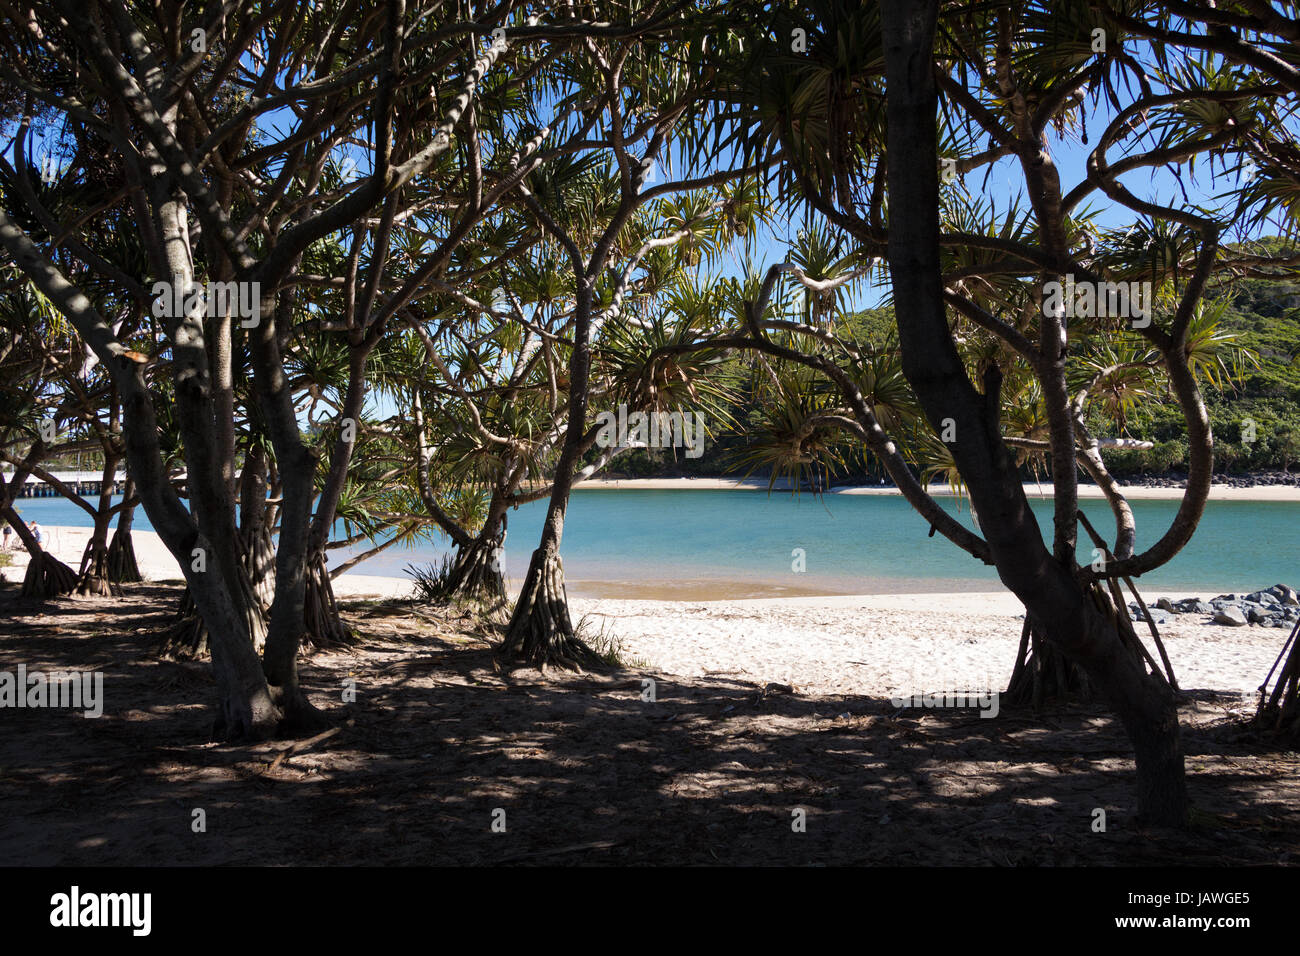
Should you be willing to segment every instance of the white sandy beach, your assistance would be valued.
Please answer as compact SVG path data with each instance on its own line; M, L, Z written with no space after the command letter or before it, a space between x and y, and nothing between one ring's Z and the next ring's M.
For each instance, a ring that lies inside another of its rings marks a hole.
M671 677L725 676L791 685L806 694L908 695L925 691L1001 689L1009 673L1020 635L1022 607L1008 591L697 601L663 601L573 598L571 604L575 621L589 615L589 624L620 640L626 658L664 676L659 696L671 696ZM1240 692L1259 685L1289 633L1285 629L1211 626L1199 615L1186 615L1159 626L1182 688ZM182 575L156 533L136 531L133 535L139 567L149 580L179 580ZM409 579L345 574L334 580L335 593L344 598L408 596L412 588ZM87 528L45 527L49 549L76 570L90 532ZM1149 592L1143 595L1150 605L1163 596L1210 598L1213 594ZM15 552L15 566L5 572L11 581L20 578L27 555Z
M176 561L156 532L133 530L132 537L138 566L145 579L151 581L182 581L182 574ZM410 591L410 579L371 576L346 573L333 581L335 592L340 597L374 596L379 597L403 596ZM41 526L46 537L45 548L74 570L78 569L92 529L83 527ZM29 557L16 540L11 545L14 567L7 570L8 580L20 580Z
M728 479L683 477L678 478L624 479L590 479L574 487L580 490L744 490L767 491L767 481L762 479L736 480ZM1217 484L1212 486L1209 498L1213 501L1300 501L1300 486L1264 485L1240 487ZM1123 493L1131 500L1180 500L1184 494L1184 489L1171 487L1123 486ZM827 493L833 495L901 495L894 486L855 486L830 489ZM1029 497L1047 498L1052 496L1052 484L1028 482L1023 487ZM1094 485L1080 485L1078 489L1079 498L1088 500L1105 498L1101 489ZM927 491L934 497L951 497L957 495L952 486L934 483ZM788 486L778 483L775 490L788 490Z
M1000 690L1010 673L1021 632L1023 608L1010 592L906 594L685 603L578 599L571 602L576 616L586 614L623 642L627 654L661 672L695 677L717 675L792 685L804 694L906 695L937 690ZM1289 634L1285 629L1204 625L1200 615L1185 615L1159 627L1181 688L1238 691L1256 687L1267 673ZM1192 594L1143 594L1150 603L1163 596L1178 599Z

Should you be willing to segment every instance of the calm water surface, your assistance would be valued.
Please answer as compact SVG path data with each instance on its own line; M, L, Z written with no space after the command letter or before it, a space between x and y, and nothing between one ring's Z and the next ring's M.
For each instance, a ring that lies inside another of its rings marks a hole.
M582 489L573 495L561 551L571 590L575 595L708 597L1000 589L996 574L939 536L927 537L928 525L899 497L830 494L821 499L751 491ZM1142 578L1144 590L1224 591L1254 589L1277 583L1300 584L1300 502L1211 502L1192 541L1172 563ZM508 515L506 574L520 579L540 533L546 502L530 504ZM430 563L449 550L445 541L437 540L413 550L393 548L357 566L356 573L402 577L405 565ZM25 518L47 525L89 526L89 515L62 499L24 499L18 508ZM1140 549L1163 534L1177 508L1177 501L1133 501ZM1082 507L1102 534L1113 535L1113 520L1104 501L1086 501ZM1031 500L1043 530L1051 528L1051 500ZM966 526L973 526L968 506L940 499ZM149 531L148 517L138 510L135 527ZM1080 548L1080 561L1092 560L1091 544ZM793 571L801 548L805 572ZM352 552L333 552L332 563Z

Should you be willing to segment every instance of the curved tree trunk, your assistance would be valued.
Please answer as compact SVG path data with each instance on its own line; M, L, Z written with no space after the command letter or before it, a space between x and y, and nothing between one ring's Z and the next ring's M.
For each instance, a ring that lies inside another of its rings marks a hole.
M20 596L27 598L47 599L71 594L76 587L78 576L71 568L43 549L26 524L10 504L4 508L4 517L18 535L28 552L30 560L27 567Z
M47 552L39 550L31 554L21 592L22 597L46 599L72 594L77 585L77 574L68 566Z
M1149 673L1121 633L1120 615L1105 588L1077 568L1073 555L1078 517L1075 450L1064 373L1063 327L1059 318L1041 309L1037 362L1052 425L1055 530L1053 551L1046 550L1038 523L1028 505L1015 460L1002 439L1000 413L1001 370L994 364L985 371L982 392L975 387L954 344L945 301L940 250L937 95L934 65L938 0L882 0L881 17L886 80L888 252L904 374L937 432L948 422L956 436L947 444L966 485L1000 579L1020 599L1050 642L1081 667L1091 684L1113 707L1135 749L1138 818L1155 825L1187 826L1188 804L1174 689L1160 673ZM1040 157L1038 143L1021 140L1022 159L1046 245L1061 245L1061 218L1050 202L1059 194L1055 168Z

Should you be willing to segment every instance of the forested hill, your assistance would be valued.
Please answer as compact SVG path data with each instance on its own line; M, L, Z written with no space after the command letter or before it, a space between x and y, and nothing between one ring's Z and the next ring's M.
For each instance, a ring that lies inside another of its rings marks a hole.
M1205 307L1214 321L1206 333L1231 346L1217 377L1221 384L1203 380L1203 394L1210 411L1215 440L1215 473L1230 474L1265 471L1294 471L1300 462L1300 275L1292 282L1239 279L1207 295ZM608 474L641 477L693 475L743 475L751 471L750 454L770 422L747 396L744 382L754 374L750 358L730 360L735 401L729 404L735 423L711 434L703 455L691 460L678 449L635 451L621 456ZM1155 442L1151 450L1112 450L1105 454L1112 471L1118 476L1179 475L1187 470L1188 447L1177 403L1165 394L1150 394L1135 402L1122 436ZM858 341L887 347L892 340L892 309L881 308L839 317L835 323ZM836 481L879 481L884 472L873 461L857 459L831 469ZM766 468L754 468L753 475L767 475Z

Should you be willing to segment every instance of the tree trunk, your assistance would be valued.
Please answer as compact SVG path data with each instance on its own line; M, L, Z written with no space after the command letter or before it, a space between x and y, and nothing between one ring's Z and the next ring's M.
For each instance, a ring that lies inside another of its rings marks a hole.
M188 586L182 593L181 600L170 625L163 633L158 648L159 656L164 659L185 660L205 660L210 654L207 631Z
M1149 671L1123 638L1123 617L1101 585L1095 582L1087 591L1091 600L1084 600L1084 655L1076 657L1086 674L1116 712L1134 746L1137 781L1139 821L1153 825L1186 826L1189 811L1175 691L1159 671ZM1066 634L1057 642L1069 652L1078 650L1076 634Z
M213 735L217 739L257 739L284 728L286 714L283 705L266 682L257 659L249 629L250 620L246 605L240 607L232 591L216 581L217 574L195 574L187 576L192 596L208 634L208 645L220 693Z
M113 596L121 591L115 588L111 581L109 569L109 556L107 544L96 535L88 544L82 562L74 594L79 597L96 596Z
M159 648L160 657L193 660L205 659L211 654L208 631L195 603L191 590L187 587L183 594L173 622L166 631ZM240 599L239 613L245 622L254 650L260 654L264 648L267 626L265 607L245 575L241 575L239 581Z
M82 559L76 592L77 596L111 596L116 592L110 580L108 564L108 532L112 516L111 506L113 481L115 480L119 457L106 448L101 479L101 488L95 515L95 526Z
M557 463L547 515L538 549L533 553L523 587L513 612L499 654L541 667L551 664L572 668L596 665L599 659L576 635L569 615L559 550L575 469L582 452L587 406L591 351L589 341L593 296L591 279L579 277L575 310L574 346L570 362L570 390L567 428L561 454Z
M1037 711L1048 705L1060 705L1071 701L1088 702L1094 698L1094 691L1084 671L1047 638L1044 630L1027 612L1015 666L1007 687L1001 696L1005 705L1013 707L1031 707Z
M270 531L265 525L261 525L249 534L245 535L241 532L244 546L242 564L253 592L262 608L264 613L268 615L274 596L275 545Z
M108 549L108 572L109 580L115 583L134 583L141 582L143 578L139 570L133 545L132 529L135 505L124 505L115 531ZM134 494L133 482L128 479L124 489L124 501L129 501Z
M3 515L23 543L29 555L29 561L20 593L22 597L44 600L69 594L76 588L78 575L69 567L44 550L37 541L25 522L13 508L12 503L4 508Z
M256 447L248 453L241 481L239 541L241 546L237 573L240 613L246 623L254 650L260 655L265 647L270 602L273 585L267 580L274 562L274 545L265 522L265 486L263 482L267 465L265 456ZM173 622L165 634L160 648L161 656L179 659L204 659L210 652L208 632L188 587L183 595Z
M283 728L285 709L269 686L253 646L258 636L250 631L249 605L241 585L240 550L232 484L233 448L221 445L217 396L221 390L220 368L215 379L209 345L218 335L230 335L228 322L220 332L216 323L205 323L201 309L168 319L168 335L172 345L171 369L177 422L185 451L190 513L178 522L169 514L179 502L158 500L171 486L162 471L156 435L145 435L152 418L151 399L141 382L123 391L124 420L137 426L127 433L127 448L151 444L150 455L130 458L130 471L141 487L141 497L152 522L179 560L209 638L208 643L220 697L213 732L219 739L259 738ZM162 175L148 185L153 219L166 269L163 277L188 289L196 277L189 240L188 199L171 176ZM207 556L203 571L195 567L191 557L197 551ZM129 414L133 400L138 402L136 415Z
M1297 638L1300 633L1300 620L1292 630L1289 638L1260 688L1260 699L1257 712L1251 722L1253 727L1270 734L1274 734L1293 744L1300 743L1300 642ZM1273 692L1267 693L1267 685L1280 664L1282 665Z
M21 592L21 597L34 598L43 600L70 594L75 590L77 583L77 574L68 566L47 552L39 550L31 554Z
M267 503L267 478L270 467L269 459L260 445L252 444L247 453L244 468L240 478L240 538L242 546L242 562L252 587L268 616L274 596L275 548L271 530L274 523L274 505Z
M1187 800L1175 690L1140 644L1139 639L1124 609L1116 605L1099 581L1089 586L1085 602L1088 642L1101 653L1080 658L1070 656L1063 647L1077 645L1078 637L1070 633L1053 634L1027 612L1017 665L1005 695L1008 706L1029 705L1037 709L1048 703L1063 703L1068 700L1089 701L1101 696L1115 710L1135 748L1140 818L1147 822L1180 824L1186 817Z
M356 643L356 639L350 629L341 619L332 587L332 583L323 555L316 555L307 568L304 614L305 630L302 643L319 648L339 647Z
M263 286L260 324L248 334L254 368L254 383L272 440L281 499L278 544L276 551L275 586L261 667L270 692L283 715L282 731L304 733L325 729L326 719L309 701L300 686L296 660L306 632L308 545L317 457L302 441L279 340L280 331L278 295Z
M110 580L108 553L108 529L110 517L106 509L97 511L95 528L84 552L75 592L76 596L111 596L115 593Z
M543 669L551 665L579 670L585 667L597 667L602 661L576 634L569 613L561 560L558 553L544 546L534 551L525 581L507 629L507 636L500 653L514 659Z
M1067 507L1077 494L1073 456L1066 471L1056 470L1055 553L1046 550L1038 523L1029 507L1016 464L1000 435L1000 369L991 365L984 378L982 394L972 383L953 340L944 297L940 250L937 95L934 73L934 42L939 0L882 0L881 15L886 78L888 222L888 255L904 372L935 431L952 425L956 438L947 445L966 484L1000 578L1044 629L1045 638L1081 667L1091 683L1116 711L1135 749L1139 819L1152 824L1186 826L1188 807L1174 691L1160 673L1148 674L1121 634L1118 612L1100 583L1083 584L1071 547L1078 508ZM1041 315L1040 378L1058 378L1065 359L1064 339L1054 333L1046 311ZM1062 410L1052 408L1054 428Z
M505 604L507 596L502 562L505 534L499 518L495 519L490 515L481 532L467 548L458 549L455 563L447 582L446 599L450 602L484 603L492 611Z

